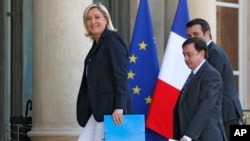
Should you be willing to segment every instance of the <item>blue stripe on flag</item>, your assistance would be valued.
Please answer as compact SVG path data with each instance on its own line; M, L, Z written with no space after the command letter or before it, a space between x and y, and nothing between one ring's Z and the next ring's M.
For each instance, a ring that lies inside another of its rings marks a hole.
M179 0L179 6L178 4L176 15L174 19L173 25L171 30L177 34L183 37L183 38L187 38L186 28L186 24L189 20L189 14L187 4L187 0ZM184 15L186 16L183 16Z

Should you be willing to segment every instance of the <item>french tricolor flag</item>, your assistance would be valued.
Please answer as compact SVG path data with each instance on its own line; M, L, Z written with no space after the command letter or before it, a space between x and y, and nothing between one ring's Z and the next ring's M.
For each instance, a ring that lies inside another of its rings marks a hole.
M173 138L173 111L181 89L184 84L187 77L191 70L186 66L182 52L182 44L187 38L186 28L186 24L189 20L187 0L179 0L178 6L172 27L169 37L160 71L156 84L151 105L150 106L146 123L146 127L154 131L160 135L167 138Z

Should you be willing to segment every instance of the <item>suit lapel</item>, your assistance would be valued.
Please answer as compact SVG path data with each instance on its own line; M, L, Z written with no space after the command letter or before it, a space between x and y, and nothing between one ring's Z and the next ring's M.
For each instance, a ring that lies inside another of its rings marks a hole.
M106 30L104 30L102 34L98 43L97 43L94 41L92 46L86 57L86 59L85 59L87 62L85 62L85 65L88 61L87 60L90 58L91 58L92 55L97 51L101 44L101 43L103 40L105 36Z
M194 86L195 88L197 82L199 82L199 80L204 71L206 70L208 63L206 60L203 65L202 63L202 65L198 71L188 85L186 87L184 92L182 89L181 94L180 105L182 104L184 100L187 96L189 93L190 95L190 90L194 89Z

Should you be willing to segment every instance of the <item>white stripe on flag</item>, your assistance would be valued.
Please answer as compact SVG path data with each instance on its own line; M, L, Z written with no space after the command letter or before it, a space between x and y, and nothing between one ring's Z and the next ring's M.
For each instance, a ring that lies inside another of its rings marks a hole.
M185 63L184 58L182 51L182 45L183 43L186 39L171 31L170 33L169 40L167 44L166 49L161 68L158 78L176 88L180 90L181 90L182 87L187 77L190 72L190 70Z

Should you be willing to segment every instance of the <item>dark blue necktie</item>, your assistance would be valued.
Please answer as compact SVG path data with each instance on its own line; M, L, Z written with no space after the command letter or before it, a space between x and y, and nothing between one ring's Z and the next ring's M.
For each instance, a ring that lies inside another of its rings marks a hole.
M194 76L194 74L195 73L191 72L188 77L183 87L184 90L186 87L191 81Z
M188 77L182 89L181 95L179 96L181 96L180 99L181 101L182 99L182 97L184 96L182 96L187 86L191 81L194 76L194 72L193 74L192 70Z

